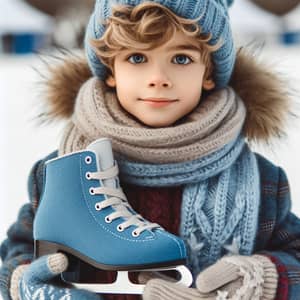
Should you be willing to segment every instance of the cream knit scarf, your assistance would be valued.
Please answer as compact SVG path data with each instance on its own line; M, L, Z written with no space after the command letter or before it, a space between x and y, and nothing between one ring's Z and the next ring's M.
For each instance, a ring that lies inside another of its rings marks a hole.
M91 77L82 87L76 100L75 109L71 122L66 129L59 150L60 155L84 149L91 142L101 137L107 137L111 139L115 154L121 154L129 159L140 162L159 163L174 163L197 159L214 152L235 139L239 134L245 118L245 109L244 105L231 88L226 88L211 95L192 112L173 126L164 128L152 128L142 124L126 112L120 105L114 92L108 91L103 82Z

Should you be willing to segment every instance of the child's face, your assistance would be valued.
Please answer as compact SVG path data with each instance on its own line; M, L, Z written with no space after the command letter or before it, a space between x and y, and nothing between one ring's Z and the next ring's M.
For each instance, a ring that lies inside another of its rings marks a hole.
M169 126L193 110L198 104L201 96L202 88L211 89L215 86L211 80L202 81L205 70L205 66L202 61L200 52L195 43L191 38L186 37L183 33L177 32L173 39L161 46L152 50L142 51L137 51L128 49L120 51L115 58L114 69L114 76L107 79L106 83L112 87L116 87L117 96L122 107L131 114L143 123L152 127L162 127Z

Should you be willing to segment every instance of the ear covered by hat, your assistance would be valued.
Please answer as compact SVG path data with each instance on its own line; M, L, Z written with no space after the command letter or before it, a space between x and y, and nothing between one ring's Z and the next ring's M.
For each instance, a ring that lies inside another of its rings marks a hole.
M212 37L209 43L214 45L221 40L221 47L216 51L212 53L212 57L214 65L213 79L217 88L223 88L228 84L233 70L236 54L234 47L228 12L228 8L233 2L233 0L156 0L155 2L165 6L178 15L188 19L195 19L201 16L200 20L198 21L203 33L210 33ZM100 38L104 33L106 29L102 22L112 15L112 6L115 4L122 4L135 6L147 1L139 0L96 0L95 7L88 24L85 39L85 49L89 65L93 74L102 80L106 80L106 75L107 69L98 58L90 44L90 40Z

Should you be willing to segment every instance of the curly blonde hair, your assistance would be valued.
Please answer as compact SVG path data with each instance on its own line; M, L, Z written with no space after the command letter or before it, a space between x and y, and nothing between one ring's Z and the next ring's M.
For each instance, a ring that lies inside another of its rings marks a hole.
M212 35L202 33L200 27L197 23L198 19L192 20L180 17L164 6L158 3L152 2L144 2L136 6L122 5L117 5L112 8L112 16L107 19L104 23L106 30L102 37L98 39L92 39L90 43L101 62L109 69L108 76L114 74L113 68L115 56L122 50L130 49L145 50L150 50L160 46L166 43L173 37L175 33L179 31L183 33L188 37L194 38L201 54L202 60L206 67L204 79L208 79L212 76L213 68L213 63L211 57L211 53L217 50L221 45L218 43L214 45L208 45Z

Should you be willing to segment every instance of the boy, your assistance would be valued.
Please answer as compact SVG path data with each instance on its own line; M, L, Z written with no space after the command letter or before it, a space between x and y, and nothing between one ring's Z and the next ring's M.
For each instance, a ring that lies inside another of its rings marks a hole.
M299 219L290 213L290 202L287 180L283 171L249 149L244 136L251 140L266 140L281 133L283 123L289 108L287 101L276 77L243 57L238 57L232 81L233 89L228 86L235 60L235 54L230 30L227 10L229 3L222 1L158 1L154 2L120 1L112 12L110 1L97 1L87 32L86 47L89 65L96 78L90 79L84 64L69 63L55 72L56 76L50 83L52 109L49 114L71 117L60 146L59 156L82 149L99 137L109 137L112 141L114 153L120 168L121 184L132 206L150 221L159 223L169 231L180 235L186 243L189 253L189 266L194 276L196 288L184 288L162 279L148 280L143 298L151 299L297 299L299 292ZM58 254L40 258L28 266L32 259L32 223L42 190L44 161L58 155L54 153L42 161L38 162L33 169L30 184L31 205L26 205L21 211L18 222L13 226L1 248L4 264L2 268L2 294L7 297L26 299L38 295L56 299L96 299L96 295L82 291L57 287L50 279L66 269L67 261L65 256ZM118 296L107 295L102 298L125 299L122 295ZM74 82L80 91L77 96L73 93ZM109 22L103 25L100 20Z

